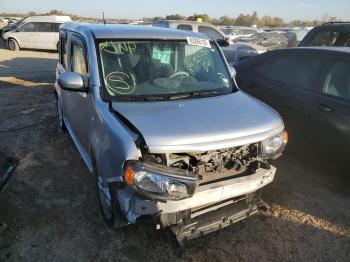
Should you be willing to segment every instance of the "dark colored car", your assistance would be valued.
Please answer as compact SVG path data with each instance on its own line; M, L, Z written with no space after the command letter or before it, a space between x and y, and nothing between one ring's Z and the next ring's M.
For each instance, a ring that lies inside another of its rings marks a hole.
M346 47L350 47L350 22L329 22L317 27L313 28L305 37L299 46L303 47L312 46L329 46Z
M289 48L293 47L297 47L298 43L298 38L296 32L291 29L282 29L276 32L280 34L287 38L288 43L287 47Z
M322 160L329 165L349 171L350 167L346 164L349 159L350 145L350 49L330 47L318 48L296 48L271 51L243 61L236 65L239 86L243 90L261 100L279 112L283 118L290 135L290 148L299 152Z

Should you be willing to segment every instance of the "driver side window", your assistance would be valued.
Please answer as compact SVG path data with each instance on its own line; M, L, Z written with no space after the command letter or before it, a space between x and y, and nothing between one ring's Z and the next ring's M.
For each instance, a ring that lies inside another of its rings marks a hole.
M322 93L328 95L350 101L350 77L349 75L350 65L347 61L337 60L331 67L329 72L328 73L322 89Z
M84 49L82 45L76 43L72 43L71 48L71 61L70 59L71 65L71 71L74 72L81 74L84 80L84 82L86 82L88 78L88 74L87 61Z
M27 23L25 24L18 29L19 32L33 32L35 31L34 27L34 23Z

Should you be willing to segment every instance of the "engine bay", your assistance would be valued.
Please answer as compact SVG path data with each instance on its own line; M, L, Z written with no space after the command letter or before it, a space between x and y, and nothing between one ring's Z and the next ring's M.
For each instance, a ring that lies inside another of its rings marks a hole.
M157 154L148 154L146 160L165 166L187 171L192 172L198 175L199 185L216 182L221 180L225 180L234 177L248 175L254 172L259 166L262 160L259 157L259 143L255 143L253 144L245 145L236 147L199 153L179 153Z

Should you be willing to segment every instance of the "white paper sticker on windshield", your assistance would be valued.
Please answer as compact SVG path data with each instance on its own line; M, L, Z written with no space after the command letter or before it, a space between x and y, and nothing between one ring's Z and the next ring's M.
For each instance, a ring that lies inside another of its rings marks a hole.
M202 47L211 48L211 45L209 40L205 39L195 38L191 37L187 37L187 41L189 45L201 46Z

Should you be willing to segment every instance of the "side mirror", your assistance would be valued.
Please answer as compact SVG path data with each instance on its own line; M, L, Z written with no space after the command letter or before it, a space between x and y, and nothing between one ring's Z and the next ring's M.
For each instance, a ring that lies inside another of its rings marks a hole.
M237 73L234 67L233 66L229 66L230 74L232 78L236 78L237 74Z
M65 90L79 92L86 92L87 90L85 87L83 77L79 74L75 72L65 72L60 75L57 81L59 86L63 89Z
M216 43L217 42L219 46L225 46L223 47L228 46L230 45L230 39L229 37L225 37L221 39L216 39Z
M229 37L225 37L224 40L224 44L228 46L229 46L231 42Z

